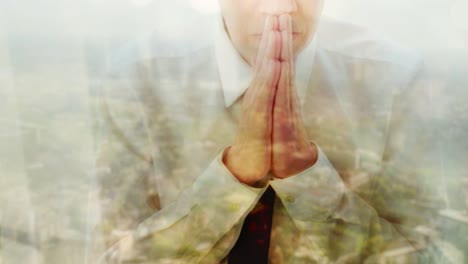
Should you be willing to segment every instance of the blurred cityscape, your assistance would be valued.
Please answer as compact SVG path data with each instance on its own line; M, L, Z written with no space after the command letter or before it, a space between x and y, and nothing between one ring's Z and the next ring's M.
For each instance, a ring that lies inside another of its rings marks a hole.
M99 112L97 99L98 89L102 83L108 81L107 73L129 64L132 60L154 55L154 51L169 50L169 44L151 40L160 38L140 32L143 37L114 34L110 36L98 34L79 36L64 34L55 35L57 31L43 32L41 28L33 28L34 33L14 32L10 25L8 32L0 34L0 264L19 263L92 263L93 226L99 221L101 214L96 203L99 198L100 184L106 184L115 200L101 202L110 206L106 209L121 217L107 226L107 230L117 238L119 234L128 231L120 227L132 227L136 224L131 220L151 215L151 192L147 185L153 180L123 169L119 172L123 182L99 177L106 168L95 169L97 147L96 140L104 137L100 129L102 121L94 115ZM440 204L429 201L410 201L433 214L425 216L434 220L435 228L419 227L418 233L433 239L435 250L440 254L440 263L466 263L468 258L468 164L466 160L468 149L468 91L467 62L459 58L467 54L440 49L428 54L431 72L429 84L432 88L434 101L433 106L434 124L438 136L434 146L439 154L441 187L433 200L444 201ZM411 250L403 248L387 254L396 262L399 255L415 253ZM146 20L135 17L136 12L128 17L135 19L132 25L137 27ZM114 145L115 153L121 153L121 146ZM164 126L164 119L154 126ZM204 44L196 42L192 48ZM112 27L102 27L103 32ZM190 52L181 48L178 52ZM78 20L86 19L80 16Z

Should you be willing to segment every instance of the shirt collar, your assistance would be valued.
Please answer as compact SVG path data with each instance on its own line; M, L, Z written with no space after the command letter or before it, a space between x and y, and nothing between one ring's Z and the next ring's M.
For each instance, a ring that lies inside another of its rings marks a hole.
M218 16L216 20L215 49L217 63L224 97L225 107L231 106L247 89L252 77L252 70L249 64L242 58L233 45L225 29L222 16ZM315 36L304 49L298 54L296 62L296 88L298 91L298 95L302 103L304 92L309 80L317 46L317 39Z

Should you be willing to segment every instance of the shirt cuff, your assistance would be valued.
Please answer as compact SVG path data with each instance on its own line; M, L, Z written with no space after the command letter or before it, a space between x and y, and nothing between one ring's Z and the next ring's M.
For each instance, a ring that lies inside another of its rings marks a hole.
M219 153L209 166L200 177L197 178L193 185L193 193L196 197L195 201L199 203L203 203L207 201L215 199L215 198L220 199L229 204L250 203L262 194L266 190L267 186L260 188L253 187L243 183L238 180L226 166L222 160L225 153L229 146L225 146Z
M223 155L228 147L224 147L201 176L197 178L192 187L192 195L193 205L203 212L204 216L209 220L212 226L217 226L232 227L239 221L246 217L250 211L255 205L263 194L267 187L259 188L252 187L241 182L232 174L222 161ZM226 228L223 232L227 232L230 228Z
M306 221L325 221L329 218L334 210L339 206L346 189L338 173L317 144L310 142L316 145L318 153L318 157L316 163L302 172L284 179L273 178L270 184L276 192L278 196L282 201L287 211L295 220Z

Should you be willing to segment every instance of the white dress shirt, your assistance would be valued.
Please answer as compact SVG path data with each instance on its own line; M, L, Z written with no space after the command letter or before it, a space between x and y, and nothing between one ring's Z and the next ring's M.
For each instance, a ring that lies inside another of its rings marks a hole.
M270 248L270 263L373 263L395 258L406 263L428 260L428 251L414 228L428 224L425 211L415 205L434 191L424 178L433 172L425 155L430 147L430 134L424 129L428 121L420 107L426 105L423 87L414 84L422 63L412 52L377 37L358 27L323 18L315 37L297 57L296 85L306 129L311 140L319 149L318 160L313 166L287 179L274 179L269 183L276 193ZM239 182L222 162L223 152L234 140L240 115L241 101L251 79L251 69L236 51L219 21L213 45L183 57L171 58L153 58L139 61L124 71L116 72L105 86L101 98L104 130L111 132L100 145L98 165L102 182L103 218L100 227L105 241L117 229L130 230L131 235L109 249L106 257L116 262L130 260L140 263L223 263L239 234L243 221L266 189L250 187ZM152 193L158 208L153 211L145 204L145 194Z

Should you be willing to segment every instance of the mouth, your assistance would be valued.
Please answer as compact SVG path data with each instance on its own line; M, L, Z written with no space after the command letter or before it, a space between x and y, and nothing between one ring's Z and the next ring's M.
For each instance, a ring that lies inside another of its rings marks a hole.
M292 35L293 40L296 39L302 35L302 33L300 32L293 32ZM254 33L256 34L251 34L252 37L259 39L261 39L263 34L261 33Z

